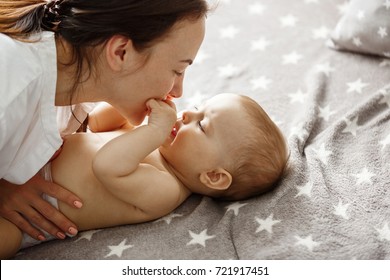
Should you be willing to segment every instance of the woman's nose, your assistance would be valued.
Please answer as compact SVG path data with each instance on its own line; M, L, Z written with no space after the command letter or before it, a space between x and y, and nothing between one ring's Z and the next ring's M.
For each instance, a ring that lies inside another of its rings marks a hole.
M180 98L182 96L183 92L183 83L184 75L177 77L174 83L173 87L169 93L170 96L174 98Z

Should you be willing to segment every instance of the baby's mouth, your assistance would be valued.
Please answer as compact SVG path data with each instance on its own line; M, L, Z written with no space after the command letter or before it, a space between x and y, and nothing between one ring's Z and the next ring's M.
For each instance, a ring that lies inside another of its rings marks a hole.
M171 135L175 138L177 134L178 131L176 127L173 127L171 133Z

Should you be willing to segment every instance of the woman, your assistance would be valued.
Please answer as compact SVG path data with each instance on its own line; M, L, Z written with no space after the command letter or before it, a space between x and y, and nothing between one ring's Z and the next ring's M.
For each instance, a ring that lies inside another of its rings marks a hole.
M122 116L135 125L141 124L147 113L146 101L152 98L157 99L176 98L182 96L182 84L186 67L192 63L204 37L204 22L208 9L206 0L140 0L58 0L54 1L32 0L0 0L0 85L0 96L1 100L0 115L0 214L34 238L44 240L43 232L28 222L32 221L36 226L59 238L63 238L65 234L77 234L77 227L58 211L43 200L40 196L45 193L78 208L83 206L80 199L60 186L46 182L37 173L61 146L62 142L61 136L75 132L87 117L89 110L85 103L103 101L111 105L110 111L118 117L118 127Z

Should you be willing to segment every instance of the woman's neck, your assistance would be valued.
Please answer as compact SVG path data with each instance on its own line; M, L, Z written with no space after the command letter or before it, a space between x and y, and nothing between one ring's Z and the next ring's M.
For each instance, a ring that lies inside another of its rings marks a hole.
M86 79L85 77L81 76L82 83L78 83L75 87L77 67L77 63L70 63L73 59L73 51L70 45L64 40L60 38L56 38L57 60L57 78L55 102L55 106L64 106L86 102L93 102L104 101L104 99L101 88L95 85L95 80L92 75ZM89 72L83 70L82 73Z

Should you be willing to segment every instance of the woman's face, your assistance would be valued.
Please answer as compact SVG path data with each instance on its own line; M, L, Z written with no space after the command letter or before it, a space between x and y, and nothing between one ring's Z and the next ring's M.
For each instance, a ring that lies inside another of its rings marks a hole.
M134 125L139 125L144 119L147 114L146 102L151 98L161 100L172 97L174 99L182 96L184 73L187 67L192 64L205 35L205 18L202 17L196 21L183 20L175 25L169 35L161 41L156 43L150 50L148 57L138 69L127 74L115 81L116 94L116 98L111 104L119 110ZM140 57L138 61L143 61L142 54L138 53Z

